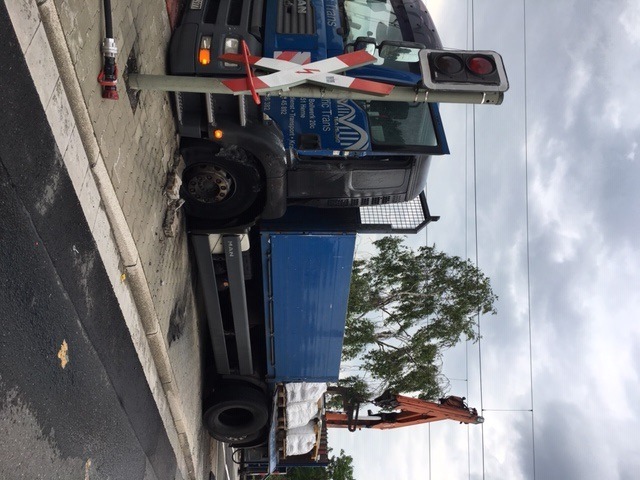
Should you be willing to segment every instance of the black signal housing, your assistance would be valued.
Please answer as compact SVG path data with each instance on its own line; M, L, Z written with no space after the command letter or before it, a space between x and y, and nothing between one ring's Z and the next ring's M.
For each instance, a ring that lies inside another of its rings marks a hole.
M490 93L503 92L507 90L509 86L502 58L499 54L493 51L436 50L425 49L420 51L420 60L423 77L423 85L429 90L441 91Z

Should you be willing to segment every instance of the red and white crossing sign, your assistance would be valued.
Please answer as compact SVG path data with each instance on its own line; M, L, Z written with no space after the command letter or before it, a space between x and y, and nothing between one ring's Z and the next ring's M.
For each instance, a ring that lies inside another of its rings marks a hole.
M311 62L311 52L307 51L274 51L274 58L282 60L286 60L301 65L307 64Z
M243 63L247 65L248 74L247 78L230 79L222 82L237 95L244 92L260 93L278 90L286 90L290 88L307 82L335 88L343 88L376 95L387 95L394 89L393 85L336 74L358 67L374 63L377 58L363 50L343 54L335 57L301 65L292 61L283 59L284 55L279 58L267 58L244 54L223 54L219 58L225 62ZM274 72L269 74L257 77L249 73L249 65Z

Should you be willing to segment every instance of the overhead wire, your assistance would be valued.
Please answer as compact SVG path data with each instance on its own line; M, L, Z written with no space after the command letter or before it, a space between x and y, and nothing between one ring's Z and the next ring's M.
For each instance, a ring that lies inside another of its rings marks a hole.
M531 308L530 253L530 234L528 174L528 106L527 73L527 19L526 0L523 0L523 35L524 57L524 123L525 145L524 154L525 168L526 238L528 324L530 389L530 409L488 409L484 407L481 326L481 312L477 311L478 361L480 412L529 412L531 416L533 480L536 478L536 464L534 402L532 322ZM478 178L477 163L476 106L467 104L465 114L465 139L469 142L469 114L471 110L471 129L473 173L473 211L475 262L476 269L479 265L478 201L477 190L477 182ZM469 162L468 157L470 149L467 142L465 153L465 257L469 258L468 252L469 236L469 174L468 170ZM467 0L467 48L475 51L475 7L474 0ZM484 424L481 424L481 442L482 478L486 479L485 446L485 437ZM465 375L467 398L469 395L469 370L468 341L465 346ZM470 430L467 424L467 460L468 477L471 478L471 463ZM432 479L431 450L431 425L429 425L429 479ZM428 245L428 229L425 229L425 245Z
M428 470L429 480L432 480L432 464L431 431L431 425L429 422L428 427ZM429 247L428 238L428 231L429 223L425 227L425 247ZM428 323L428 316L427 321Z
M527 77L527 10L526 0L523 0L523 36L524 80L524 131L525 197L526 251L528 326L529 358L530 393L530 409L488 409L484 407L483 390L481 323L480 313L477 314L478 356L480 407L481 412L529 412L531 416L532 462L532 472L534 480L536 476L535 414L534 399L532 322L531 307L531 274L529 199L528 150L528 100ZM474 194L475 263L478 268L479 262L477 180L476 109L472 104L473 170ZM471 24L471 42L470 49L475 51L475 27L474 0L468 0L467 6L470 10ZM482 479L486 478L485 449L485 440L484 423L481 428L482 470ZM465 217L468 219L467 205L469 201L465 201ZM465 179L468 174L465 167ZM465 161L465 165L469 162Z
M469 105L465 105L465 175L464 180L465 202L465 258L469 259L468 250L468 184L468 155L469 151L467 143L469 136ZM466 426L467 434L467 471L469 480L471 480L471 427L468 423ZM469 398L469 338L465 343L465 367L466 389L466 398ZM469 4L470 0L467 0L466 31L466 37L465 46L468 50L470 48L469 39L470 18Z
M535 424L534 411L534 391L533 368L532 320L531 307L530 244L529 194L528 159L528 105L527 70L527 1L523 0L523 47L524 69L524 134L525 186L526 222L526 251L527 273L527 293L528 315L529 359L530 387L531 425L532 447L532 467L533 479L535 480L536 476Z
M474 221L475 243L475 267L479 268L478 225L478 210L477 187L477 152L476 119L476 107L474 103L472 106L472 136L473 140L472 145L473 177L474 187L473 191L474 199ZM480 311L478 308L476 325L478 341L478 361L479 383L480 411L484 414L483 381L482 358L481 325L481 318ZM471 50L475 50L475 0L470 0L471 36ZM482 476L483 480L486 478L485 457L485 432L484 423L480 425L481 429L481 442Z

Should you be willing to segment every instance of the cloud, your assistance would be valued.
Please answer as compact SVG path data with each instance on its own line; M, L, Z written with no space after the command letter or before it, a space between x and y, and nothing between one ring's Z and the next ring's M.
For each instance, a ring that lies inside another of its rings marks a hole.
M547 235L556 240L549 253L558 264L574 258L577 253L578 245L584 241L586 236L598 233L592 231L594 213L585 208L584 190L573 174L576 158L570 152L571 148L563 138L552 137L548 130L533 123L528 141L530 152L531 164L529 195L529 204L532 217L533 230L541 236Z
M629 446L639 425L632 412L640 393L637 383L639 334L634 322L639 306L636 290L640 252L635 246L639 231L637 216L639 172L633 166L640 134L637 111L640 101L634 81L640 69L626 31L618 32L620 9L615 2L604 2L588 9L579 2L547 2L528 6L527 82L528 139L520 119L524 114L523 77L517 70L522 46L502 28L495 28L491 36L502 37L503 53L512 85L507 102L496 111L478 109L478 194L480 267L489 273L500 298L498 318L483 320L483 342L484 404L487 409L501 400L504 407L523 408L527 405L528 374L527 317L526 207L523 198L526 173L529 187L529 234L536 430L538 478L627 478L637 465ZM530 421L524 415L517 418L491 418L497 425L486 431L489 478L518 478L498 473L514 466L507 452L509 445L520 445L516 471L530 479L531 465ZM618 66L631 62L631 73L623 74ZM477 389L472 388L470 402L478 400ZM528 164L525 172L523 148L526 143Z
M550 480L579 479L586 480L590 478L608 478L595 461L603 452L594 451L595 446L588 440L595 437L594 424L584 413L576 409L573 404L558 400L548 405L544 415L539 420L536 430L536 476ZM532 442L527 442L521 452L522 458L530 458ZM587 436L583 437L585 428L589 431Z
M537 479L636 479L640 466L636 436L640 428L636 407L640 394L639 266L640 171L636 163L640 130L640 90L636 85L640 70L638 54L640 5L636 0L591 2L588 6L577 0L526 3L526 100L525 95L524 14L521 3L505 1L476 3L476 47L497 49L504 57L511 85L502 107L476 107L476 162L477 192L474 188L473 149L464 146L473 136L467 128L464 106L440 106L453 155L435 159L429 176L429 201L432 211L443 219L429 228L429 242L448 252L475 258L474 201L478 199L478 260L500 297L498 316L482 319L482 392L480 388L477 346L460 346L445 356L444 371L454 378L464 378L468 367L469 382L453 380L451 394L469 393L469 405L487 408L484 430L486 478L533 478L531 415L525 411L509 413L488 411L499 408L527 410L530 406L529 345L529 291L531 303L536 469ZM471 467L471 478L477 478L482 466L481 430L471 428L468 452L467 437L432 426L432 478L468 478L467 459ZM433 13L445 46L463 48L466 43L466 1L441 3ZM424 465L411 463L407 477L399 477L365 457L368 478L426 478ZM387 437L383 434L378 449L391 451L384 439L391 438L414 454L425 451L425 436L409 433L404 437Z
M630 42L636 45L640 43L640 30L637 28L640 23L640 5L634 0L627 0L623 11L618 15L617 19L622 27Z
M626 154L625 158L630 161L635 161L637 149L638 149L638 143L635 141L633 141L630 148L629 152Z
M573 396L559 394L556 399L547 404L543 414L535 416L536 422L535 439L536 461L535 465L536 477L551 480L577 479L588 480L637 478L638 457L633 446L626 442L633 444L633 426L620 423L613 423L602 417L601 412L582 409ZM522 441L515 446L525 471L533 472L533 464L531 455L533 444L531 438L523 437ZM531 427L522 419L516 427L521 430L526 430Z
M640 251L627 235L610 235L611 231L624 231L617 227L623 215L601 215L619 195L610 180L620 175L591 165L580 166L580 156L570 156L569 152L581 150L571 136L561 139L552 135L553 124L534 128L529 143L538 163L533 166L530 178L532 313L534 324L534 378L537 445L544 445L538 452L536 464L540 478L623 478L631 472L625 460L626 452L640 424L635 413L635 404L640 395L636 357L640 331L634 320L640 305L636 291ZM529 447L523 447L522 464L525 469ZM625 182L617 180L621 192L629 192ZM629 214L632 207L628 203L619 213ZM602 151L594 148L594 157L598 158Z

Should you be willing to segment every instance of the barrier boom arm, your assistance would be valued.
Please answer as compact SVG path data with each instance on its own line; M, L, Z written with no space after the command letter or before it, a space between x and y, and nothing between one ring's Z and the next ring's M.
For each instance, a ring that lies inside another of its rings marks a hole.
M267 89L258 92L263 96L272 96L337 99L370 100L414 103L418 102L476 104L498 104L495 97L486 93L470 92L453 92L435 91L397 86L387 95L375 95L353 90L336 89L306 84L286 89L276 87L271 90ZM151 90L173 92L207 93L218 94L237 94L219 79L200 77L136 74L129 74L127 83L129 87L136 90Z

